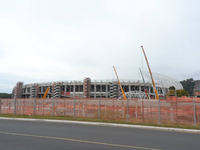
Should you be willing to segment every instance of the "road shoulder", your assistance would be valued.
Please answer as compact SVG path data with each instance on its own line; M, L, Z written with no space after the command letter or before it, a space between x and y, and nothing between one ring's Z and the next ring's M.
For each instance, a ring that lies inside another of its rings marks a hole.
M35 122L33 121L40 122L44 122L61 123L66 123L77 124L94 125L104 126L119 127L134 128L147 129L154 130L158 130L174 132L178 132L191 133L200 134L200 130L190 129L175 128L161 127L150 126L138 125L123 124L111 123L95 122L80 121L64 120L45 119L40 119L24 118L16 118L4 117L0 117L0 120L11 120L26 121L30 121Z

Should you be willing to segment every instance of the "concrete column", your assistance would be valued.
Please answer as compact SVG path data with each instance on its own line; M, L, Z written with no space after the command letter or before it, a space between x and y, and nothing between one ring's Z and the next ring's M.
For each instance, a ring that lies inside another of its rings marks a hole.
M39 92L43 93L43 86L39 87L41 88L41 92L40 90Z
M106 84L106 98L108 98L108 84Z
M75 84L73 84L73 96L75 96Z
M71 85L72 85L70 81L69 85L69 89L70 95L72 91L71 90Z
M139 97L142 98L141 95L141 85L139 85L139 95L140 93Z
M70 97L71 95L71 83L70 81L68 85L69 87Z
M151 86L147 87L149 88L149 98L151 98Z
M81 85L78 85L79 96L81 96L80 93Z
M96 98L96 83L94 83L94 98Z
M129 82L129 98L131 98L131 86Z
M66 95L66 93L67 85L64 85L64 95Z
M102 99L102 93L103 95L102 88L102 82L100 85L100 96Z

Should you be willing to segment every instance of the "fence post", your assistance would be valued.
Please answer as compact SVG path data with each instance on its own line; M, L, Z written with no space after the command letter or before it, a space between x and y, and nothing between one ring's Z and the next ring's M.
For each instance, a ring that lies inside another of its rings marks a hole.
M54 98L54 116L58 115L57 114L56 112L57 110L57 98Z
M174 112L173 114L174 110L173 112L173 107L170 107L170 119L171 123L174 123ZM172 105L171 104L171 106L172 106Z
M16 97L14 97L14 112L15 116L17 112L16 111L16 106L17 108L16 104L17 105L16 101Z
M144 124L144 116L145 118L144 114L145 116L144 109L144 99L139 99L142 100L142 106L141 104L142 108L142 121Z
M138 109L137 111L138 107L138 99L136 102L136 111L135 109L136 121L138 118L138 114L137 113Z
M52 116L56 115L55 114L54 108L55 106L54 102L55 102L54 98L52 96Z
M33 107L34 110L33 115L36 115L36 98L34 98L34 107L33 105L34 109Z
M159 98L158 105L158 112L159 110L158 115L158 124L162 123L161 122L161 118L160 105L160 100Z
M1 98L0 100L0 113L1 115L1 111L2 107L1 109L2 103Z
M177 105L178 107L177 96L176 98L176 125L178 122L178 110L177 109L178 109Z
M73 117L75 117L76 113L76 99L73 99Z
M123 115L122 113L123 116L123 120L125 117L125 108L123 99L119 100L122 102L121 104L122 110Z
M64 117L66 114L66 109L65 102L65 98L64 100Z
M129 99L127 99L126 103L127 105L127 109L126 116L127 122L129 119Z
M88 105L88 99L85 99L87 100L83 102L86 103L85 110L85 117L87 117L87 113Z
M42 116L44 116L44 99L42 99Z
M193 107L194 119L194 126L196 126L196 103L197 102L193 101Z
M98 103L98 119L101 119L101 100L99 98Z

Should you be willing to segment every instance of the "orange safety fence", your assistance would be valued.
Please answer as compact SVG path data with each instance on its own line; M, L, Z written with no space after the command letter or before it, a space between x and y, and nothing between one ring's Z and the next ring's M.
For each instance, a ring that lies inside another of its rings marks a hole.
M131 122L139 122L156 123L179 124L196 125L200 125L200 101L198 100L174 100L163 100L159 101L157 100L135 99L130 99L126 101L117 99L107 99L103 98L99 99L79 99L68 98L64 99L4 99L0 99L0 114L16 114L29 115L52 116L64 116L83 117L100 119L109 120L125 120Z

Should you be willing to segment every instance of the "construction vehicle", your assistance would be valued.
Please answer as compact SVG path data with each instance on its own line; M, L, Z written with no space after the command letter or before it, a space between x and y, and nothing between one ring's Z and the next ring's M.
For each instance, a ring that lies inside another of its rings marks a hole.
M155 94L155 99L159 100L159 98L158 91L157 91L153 77L152 72L150 68L150 66L145 52L143 46L141 46L143 52L147 65L149 72L152 82L153 87Z
M45 92L43 96L43 99L46 99L48 92L50 88L48 87Z
M118 81L118 84L121 90L124 100L127 100L127 98L123 89L120 82L117 72L114 66L113 67L114 71Z

